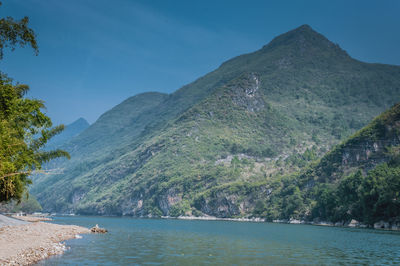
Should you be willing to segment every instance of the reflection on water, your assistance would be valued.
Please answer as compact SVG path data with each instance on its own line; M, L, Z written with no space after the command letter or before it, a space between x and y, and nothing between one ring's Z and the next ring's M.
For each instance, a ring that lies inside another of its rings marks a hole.
M303 225L293 225L262 223L211 221L203 221L142 219L99 217L57 217L55 223L75 224L90 227L96 224L109 230L108 234L100 235L86 235L81 239L67 240L67 245L72 248L63 255L52 258L39 263L39 265L114 265L141 264L197 265L201 264L244 265L254 264L275 265L301 264L306 265L369 264L400 264L400 233L394 232L341 228L322 227Z

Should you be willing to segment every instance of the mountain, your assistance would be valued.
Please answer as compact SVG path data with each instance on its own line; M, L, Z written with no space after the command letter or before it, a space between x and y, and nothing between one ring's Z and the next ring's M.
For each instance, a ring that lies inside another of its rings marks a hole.
M387 228L400 226L400 102L390 109L374 119L370 124L334 148L319 160L312 164L300 174L284 178L275 187L269 198L263 203L264 209L258 211L271 219L294 219L324 221L329 221L341 224L347 223L354 219L369 226L383 226Z
M72 123L66 126L65 127L64 131L52 138L47 144L47 148L51 149L62 145L66 143L89 127L89 123L83 118L78 119Z
M147 92L129 98L105 113L92 125L78 137L65 147L71 154L76 159L80 161L81 157L85 157L89 154L96 154L100 156L104 155L105 151L112 150L121 145L125 145L131 142L153 121L157 119L151 112L159 105L170 97L166 94L155 92Z
M400 66L364 63L350 57L346 52L307 25L304 25L277 37L258 51L236 57L224 63L217 69L169 95L153 93L134 96L107 112L84 132L75 138L65 147L72 154L73 159L59 163L64 173L45 176L35 183L31 190L46 211L95 214L147 216L210 215L221 217L233 217L255 215L273 217L281 215L275 208L266 214L265 203L281 183L283 176L291 175L322 155L338 143L364 126L376 116L400 100Z

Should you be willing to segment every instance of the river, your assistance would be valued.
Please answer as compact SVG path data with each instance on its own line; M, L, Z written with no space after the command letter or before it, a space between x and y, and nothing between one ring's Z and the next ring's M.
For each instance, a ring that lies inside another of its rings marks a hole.
M99 234L83 235L83 239L74 239L66 242L69 249L62 255L42 261L37 265L175 265L203 265L207 264L220 265L341 265L356 264L381 265L400 265L400 232L304 225L221 221L208 221L161 219L137 219L131 218L87 216L75 216L71 217L55 217L54 223L65 224L73 224L90 227L96 224L109 230L108 234Z

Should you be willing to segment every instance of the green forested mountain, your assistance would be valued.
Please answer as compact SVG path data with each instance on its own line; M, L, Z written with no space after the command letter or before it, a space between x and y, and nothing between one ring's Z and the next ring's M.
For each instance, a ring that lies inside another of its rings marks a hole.
M381 221L392 222L399 222L400 214L400 102L373 120L370 124L334 148L319 160L313 163L299 174L282 177L274 183L271 195L260 204L259 214L263 215L271 219L286 219L319 220L343 223L355 219L368 225Z
M140 94L129 99L102 115L97 121L65 147L73 158L69 161L58 163L64 172L39 178L31 190L46 211L145 216L164 215L211 215L220 217L257 216L275 218L291 216L293 211L300 213L296 205L283 214L277 207L287 208L288 204L279 202L273 195L280 195L282 180L292 181L290 176L368 123L371 119L400 100L400 67L380 64L363 63L352 58L343 50L309 27L305 25L277 37L258 51L236 57L222 64L219 68L169 95L154 93ZM287 192L294 197L305 195ZM295 191L301 187L293 186Z

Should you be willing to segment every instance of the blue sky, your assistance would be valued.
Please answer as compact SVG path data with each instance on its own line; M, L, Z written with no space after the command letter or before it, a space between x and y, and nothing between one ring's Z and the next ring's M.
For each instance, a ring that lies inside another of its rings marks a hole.
M308 24L347 51L354 58L365 61L400 65L400 0L329 1L321 0L265 1L239 1L229 0L175 1L157 0L153 1L115 0L4 0L0 11L0 17L11 16L18 18L29 15L31 27L36 31L39 45L39 55L35 56L30 48L18 49L13 52L6 51L4 59L0 63L0 70L6 73L17 81L31 85L30 97L42 99L46 102L47 112L55 123L70 123L80 117L85 117L91 124L103 113L130 96L147 91L157 91L170 93L218 67L221 63L235 56L257 50L270 41L273 37L304 24Z

